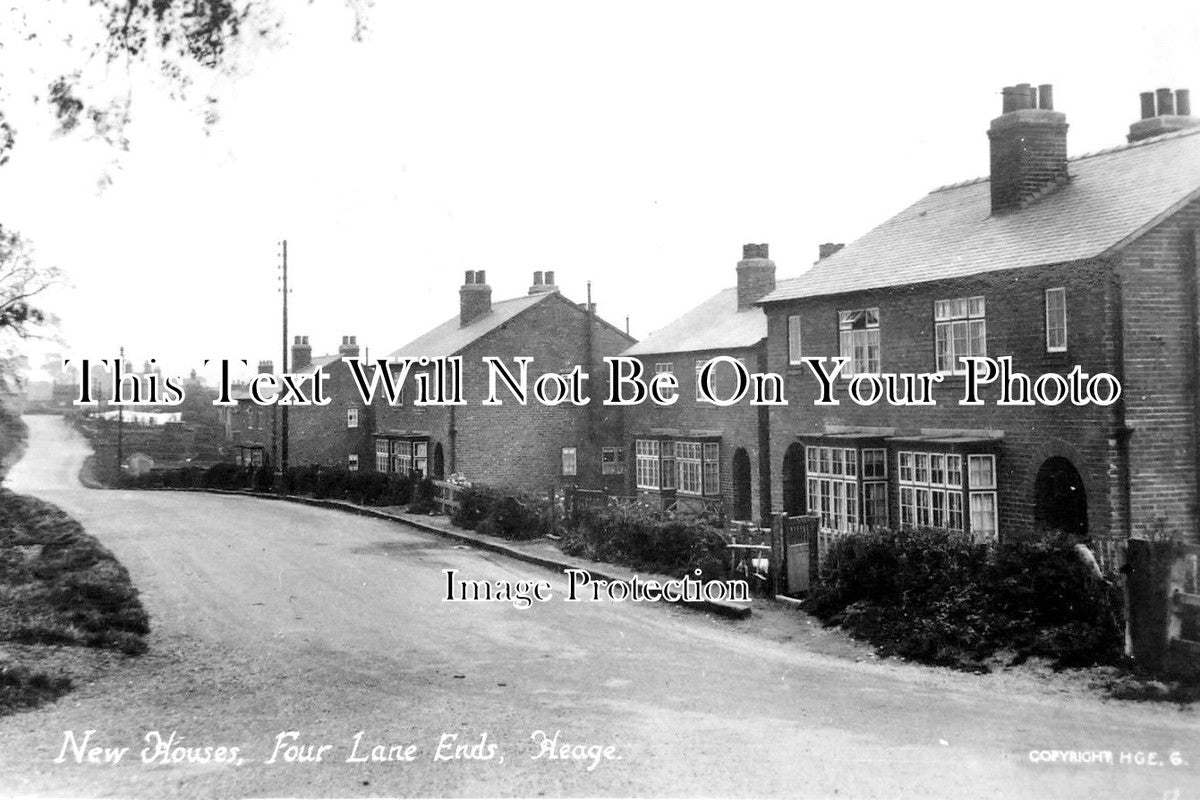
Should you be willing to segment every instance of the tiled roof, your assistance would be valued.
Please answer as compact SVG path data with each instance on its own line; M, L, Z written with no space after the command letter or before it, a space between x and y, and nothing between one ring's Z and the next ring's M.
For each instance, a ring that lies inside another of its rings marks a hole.
M492 303L491 311L476 319L466 326L460 326L460 317L456 315L390 354L388 358L422 357L437 358L455 355L471 344L526 310L556 294L552 292L546 292Z
M1103 255L1153 226L1186 203L1200 195L1200 129L1190 129L1071 159L1069 163L1070 180L1020 210L993 216L990 212L990 186L988 178L942 187L796 278L782 281L762 303L974 275L999 270L1075 261Z
M756 307L741 311L737 309L737 288L725 289L625 351L624 355L637 355L715 350L753 346L767 336L767 320L762 310Z
M339 361L342 356L338 353L324 355L313 357L310 361L310 363L297 370L293 370L294 373L301 374L314 373L319 369L326 367Z

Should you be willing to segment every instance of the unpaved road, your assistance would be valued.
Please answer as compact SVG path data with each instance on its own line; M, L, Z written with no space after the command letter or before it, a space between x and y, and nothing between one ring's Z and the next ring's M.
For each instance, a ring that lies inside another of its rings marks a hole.
M1200 796L1200 735L1195 712L1033 692L1000 694L1001 681L898 664L854 664L746 635L736 624L661 606L562 602L560 576L381 521L268 500L185 493L82 490L76 476L87 447L56 418L34 416L27 457L9 475L9 486L58 504L75 516L127 565L152 617L151 654L128 660L43 710L0 718L0 795L159 796L580 795L875 797L1187 798ZM505 603L443 603L445 567L473 579L551 579L557 597L523 611ZM139 753L153 730L189 746L238 746L241 764L142 764ZM612 745L619 761L537 760L533 733L556 732L561 744ZM116 765L56 761L68 730L81 737L94 730L90 746L130 748ZM1113 751L1114 765L1032 764L1030 750ZM416 745L412 762L347 762L358 732L363 745ZM297 730L303 744L328 745L319 761L270 761L278 734ZM434 758L443 734L457 734L455 744L496 744L492 760ZM1156 753L1164 765L1120 764L1122 753ZM1189 764L1164 764L1174 751Z

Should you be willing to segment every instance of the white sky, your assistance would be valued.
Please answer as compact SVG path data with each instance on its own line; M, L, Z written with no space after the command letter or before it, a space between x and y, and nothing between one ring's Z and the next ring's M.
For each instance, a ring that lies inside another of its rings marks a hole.
M43 262L64 268L73 285L51 297L70 355L108 357L123 343L135 362L152 356L182 374L205 358L280 359L277 239L289 238L292 283L291 332L310 335L315 352L329 352L349 333L380 357L455 313L464 268L486 269L495 300L526 293L534 269L554 269L566 296L582 301L589 278L602 316L642 337L733 282L744 242L768 242L781 278L799 274L814 261L819 241L851 241L938 185L987 173L987 123L1000 112L1000 87L1021 82L1055 84L1055 107L1067 114L1072 155L1120 144L1139 111L1138 93L1162 86L1193 89L1200 104L1200 18L1193 3L1085 4L922 4L686 3L377 3L366 43L351 42L351 17L337 0L310 5L286 3L286 44L257 54L249 72L224 90L220 125L207 138L191 106L169 101L158 87L139 84L132 111L131 147L103 192L96 187L114 154L77 136L53 139L42 115L18 117L18 150L0 173L0 220L32 238ZM7 78L24 65L0 63Z

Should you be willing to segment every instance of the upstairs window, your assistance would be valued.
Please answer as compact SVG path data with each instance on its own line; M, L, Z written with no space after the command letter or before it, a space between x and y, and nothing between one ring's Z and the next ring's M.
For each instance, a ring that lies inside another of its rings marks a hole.
M1067 314L1065 292L1065 288L1060 287L1046 290L1045 295L1045 314L1046 348L1047 352L1065 352L1067 348Z
M659 362L655 364L655 375L666 373L670 374L674 372L673 367L673 362ZM665 398L669 398L675 396L675 388L664 388L661 395Z
M348 454L348 470L352 472L357 472L359 468L359 458L357 454Z
M352 407L347 409L347 428L357 428L359 424L359 409Z
M839 339L840 355L849 360L841 374L847 376L858 374L878 374L880 370L880 329L878 308L839 311Z
M966 368L959 359L966 356L987 356L986 341L985 298L979 296L935 301L936 360L938 373L963 374Z
M562 476L577 476L577 447L563 447L561 451Z
M794 365L801 364L801 346L800 315L790 315L787 319L787 336L788 344L789 364Z

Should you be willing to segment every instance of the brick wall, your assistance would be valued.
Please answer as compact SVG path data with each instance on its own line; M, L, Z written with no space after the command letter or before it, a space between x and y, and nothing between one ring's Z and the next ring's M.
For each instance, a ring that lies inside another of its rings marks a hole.
M1122 250L1119 261L1123 300L1126 404L1129 433L1130 513L1135 534L1147 532L1161 518L1168 528L1195 538L1197 534L1197 413L1196 288L1197 262L1191 239L1200 228L1200 201L1195 201Z
M658 406L649 399L643 403L625 408L626 450L628 454L626 494L637 493L635 478L634 440L648 437L652 430L676 430L680 439L695 431L718 432L720 436L720 496L729 512L734 508L733 458L738 449L745 450L750 462L752 519L760 520L770 514L770 495L761 471L769 456L765 451L765 436L760 437L760 420L765 425L765 411L749 404L749 398L735 405L724 407L697 401L695 363L722 355L743 359L751 373L765 370L766 342L758 347L639 356L646 381L654 376L656 363L671 363L679 385L677 402L670 406ZM722 366L715 371L715 389L718 397L730 397L734 390L732 370Z
M350 453L359 455L359 470L368 469L373 462L373 433L375 424L372 410L362 402L348 367L339 359L321 368L328 376L325 380L325 395L332 400L327 406L293 407L289 408L289 464L293 467L317 465L342 469L347 468ZM358 428L349 428L347 410L351 408L358 409ZM303 385L306 396L311 397L311 381Z

